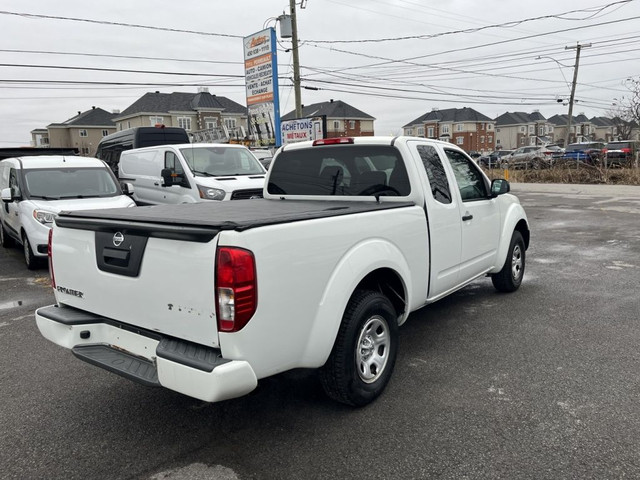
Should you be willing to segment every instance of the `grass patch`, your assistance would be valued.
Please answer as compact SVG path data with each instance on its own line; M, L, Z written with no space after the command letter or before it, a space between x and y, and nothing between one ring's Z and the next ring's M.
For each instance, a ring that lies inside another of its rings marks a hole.
M508 173L510 182L521 183L550 183L573 184L598 184L621 185L640 185L640 168L604 168L588 166L582 166L578 168L565 168L561 167L537 170L518 170L510 169ZM506 178L505 172L500 169L484 170L490 179L499 178Z

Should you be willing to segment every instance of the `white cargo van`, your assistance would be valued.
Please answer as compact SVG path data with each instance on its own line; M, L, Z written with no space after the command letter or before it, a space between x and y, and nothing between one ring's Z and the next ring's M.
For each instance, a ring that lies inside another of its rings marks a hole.
M138 205L173 204L192 203L207 200L230 200L256 198L261 197L265 179L265 169L250 151L245 146L222 144L204 144L193 144L165 145L130 150L122 152L119 165L120 181L132 183L135 189L133 197Z
M135 206L134 201L123 193L113 173L103 161L96 158L54 155L43 155L3 159L0 163L0 193L2 200L0 207L0 243L6 248L16 243L22 246L27 267L32 270L37 267L40 260L46 258L49 231L58 213L65 211L129 207Z

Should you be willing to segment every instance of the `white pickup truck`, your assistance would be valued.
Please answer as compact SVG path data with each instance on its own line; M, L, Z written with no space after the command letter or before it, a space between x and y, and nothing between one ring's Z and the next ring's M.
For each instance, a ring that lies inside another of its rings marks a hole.
M36 310L37 325L44 337L71 350L78 358L146 385L161 386L209 402L238 397L254 390L259 379L295 368L319 368L321 382L330 398L359 407L372 401L383 391L391 376L398 349L398 328L410 313L457 290L481 276L490 275L497 290L511 293L521 285L530 235L526 214L505 179L491 181L461 149L449 143L410 137L365 137L320 140L284 146L275 156L265 184L264 199L63 213L58 216L49 243L51 277L57 304Z

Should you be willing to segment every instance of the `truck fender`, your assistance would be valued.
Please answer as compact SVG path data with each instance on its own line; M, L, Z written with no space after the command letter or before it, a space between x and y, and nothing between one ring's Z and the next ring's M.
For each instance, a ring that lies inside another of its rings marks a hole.
M496 256L496 263L493 269L488 273L498 273L502 268L506 259L511 240L513 233L516 229L520 230L524 228L523 235L525 243L525 248L528 248L529 242L529 228L525 211L519 203L511 203L503 217L503 225L500 234L500 240Z
M311 366L320 366L325 363L331 352L345 311L349 300L359 284L367 275L378 269L384 268L389 269L397 273L403 283L406 297L406 306L405 314L398 319L399 323L406 318L411 302L411 278L409 266L401 251L394 245L383 239L373 238L356 244L343 255L329 279L320 301L307 341L303 356L303 364Z

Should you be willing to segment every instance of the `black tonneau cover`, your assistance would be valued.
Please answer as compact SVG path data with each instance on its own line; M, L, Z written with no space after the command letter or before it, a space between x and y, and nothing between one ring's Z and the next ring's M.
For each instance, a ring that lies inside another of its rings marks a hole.
M207 233L209 237L221 230L232 230L241 231L257 227L305 220L408 207L415 204L408 202L345 201L281 200L267 199L253 199L221 202L210 201L192 204L150 206L142 207L62 212L56 220L57 225L65 227L96 230L112 230L116 227L159 232Z

